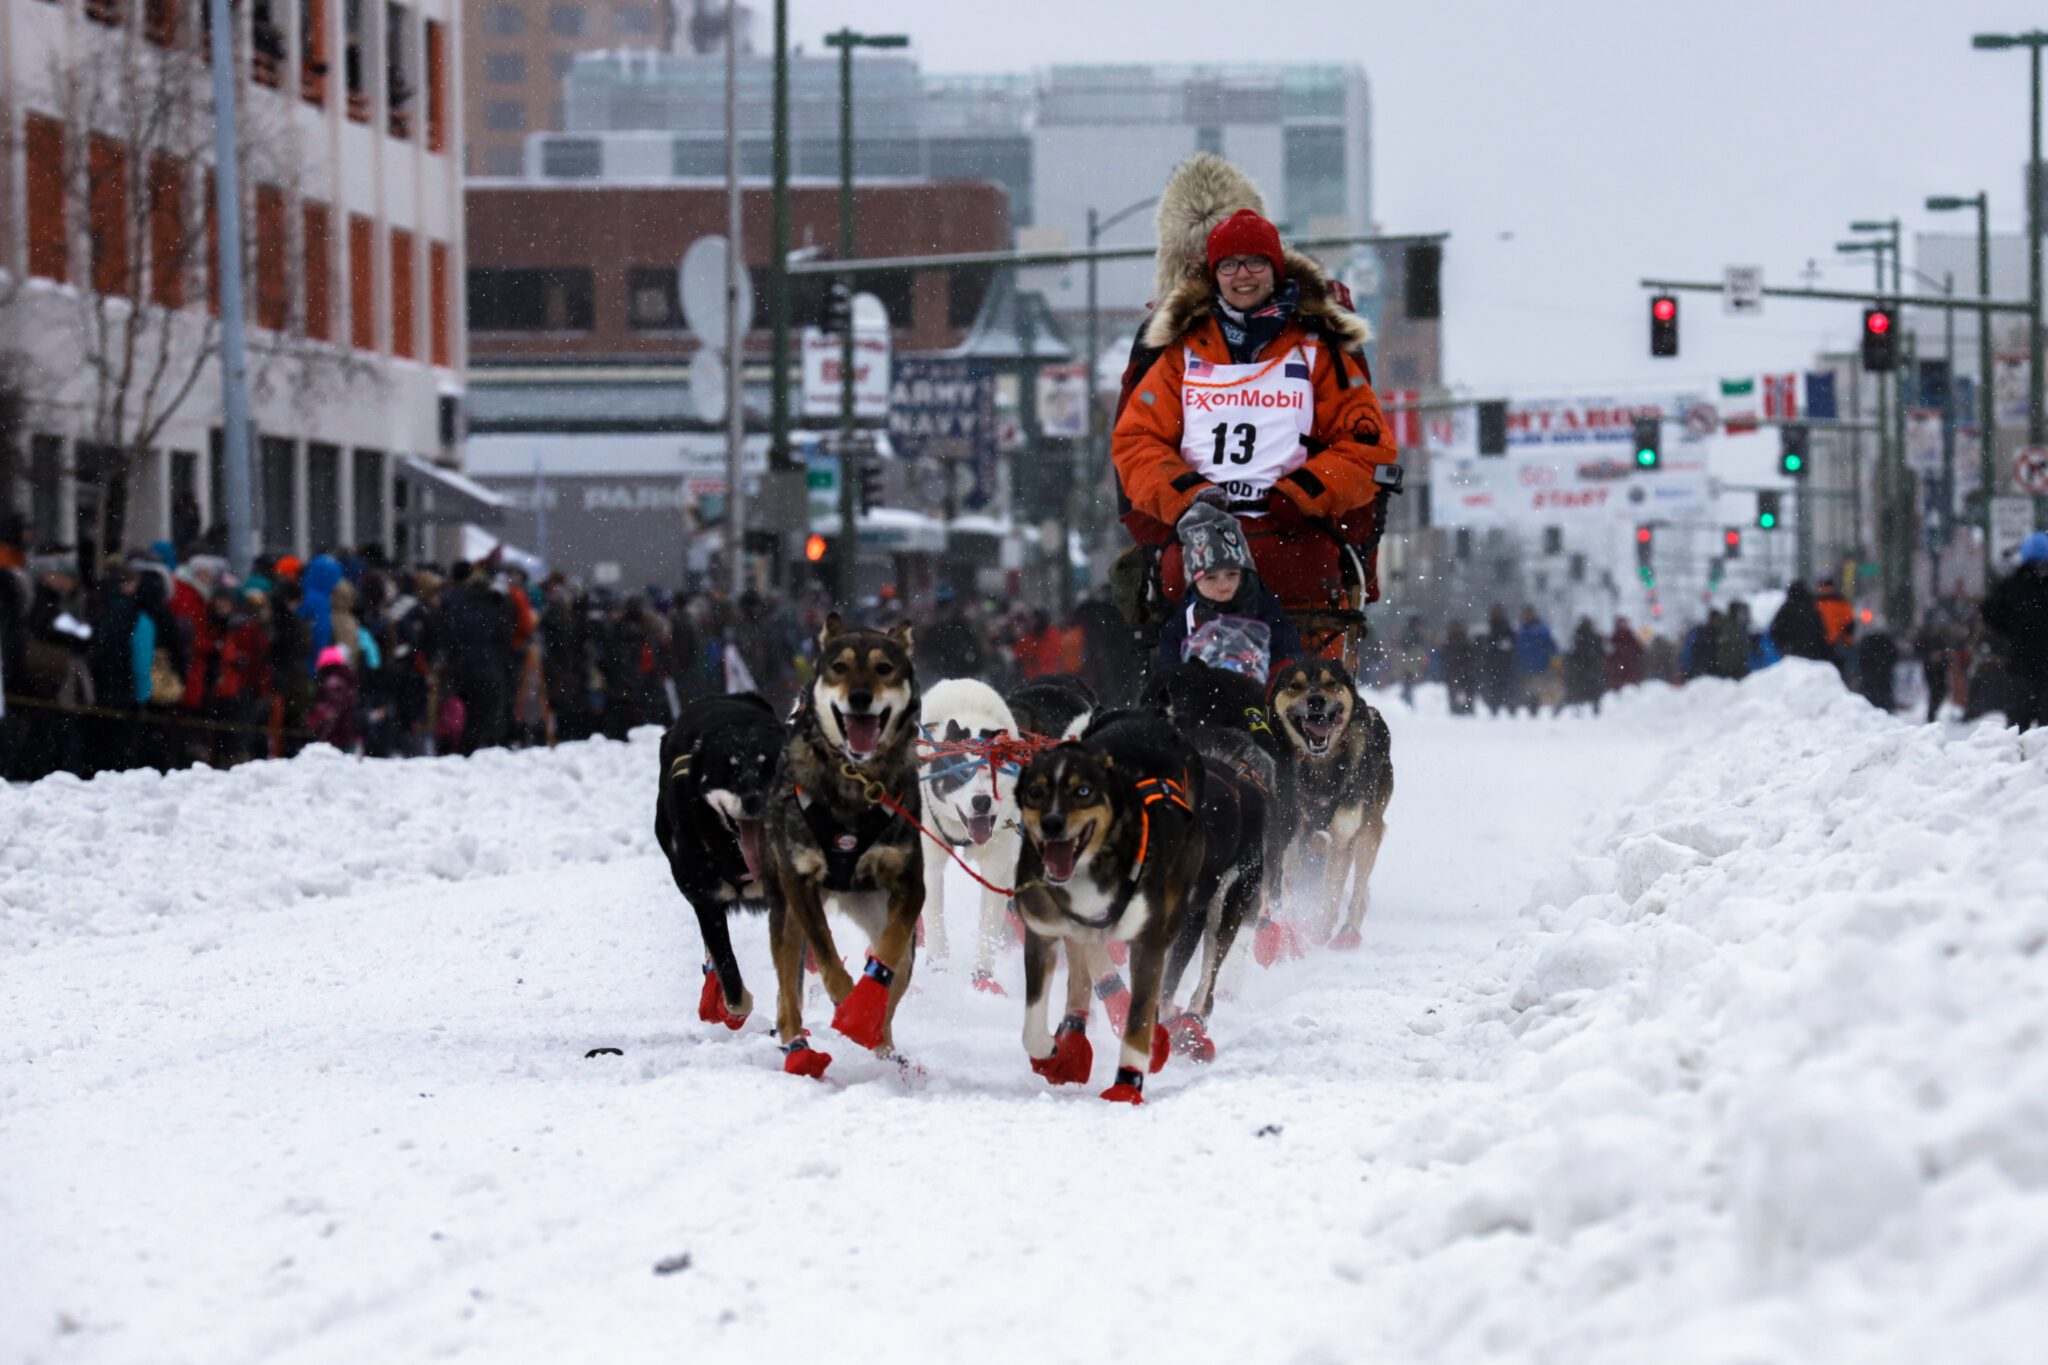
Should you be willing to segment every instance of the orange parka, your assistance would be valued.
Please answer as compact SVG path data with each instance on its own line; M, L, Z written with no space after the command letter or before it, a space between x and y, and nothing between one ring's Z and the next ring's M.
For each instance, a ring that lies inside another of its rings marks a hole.
M1359 350L1369 335L1365 322L1338 305L1326 275L1312 259L1287 251L1286 276L1301 288L1295 316L1262 354L1272 356L1305 342L1314 344L1312 382L1316 401L1305 464L1276 482L1273 492L1302 516L1349 530L1360 528L1379 491L1375 471L1398 460L1398 453ZM1147 319L1139 344L1158 355L1124 400L1114 427L1111 456L1130 509L1124 523L1141 543L1162 544L1171 538L1174 525L1209 481L1182 457L1184 349L1220 366L1234 363L1214 312L1213 292L1206 276L1191 276Z

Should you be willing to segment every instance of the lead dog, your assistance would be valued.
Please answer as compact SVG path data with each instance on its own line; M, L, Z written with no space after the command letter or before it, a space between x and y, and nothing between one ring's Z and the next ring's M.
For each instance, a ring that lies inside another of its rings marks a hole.
M936 963L947 958L944 881L948 847L986 881L1004 887L1014 878L1021 839L1015 793L1018 771L1013 764L968 752L935 753L921 761L927 827L946 841L924 840L925 923L929 958ZM942 745L1017 736L1019 732L1010 708L993 688L972 679L951 679L937 683L922 697L923 729L929 743ZM992 974L993 955L1002 940L1009 897L982 886L974 987L1001 994Z
M1203 866L1206 841L1196 813L1203 801L1205 776L1199 754L1164 720L1125 713L1092 727L1081 739L1057 745L1033 758L1019 781L1018 798L1026 838L1018 866L1017 905L1026 928L1024 1047L1035 1071L1054 1083L1087 1081L1093 1057L1085 1036L1091 986L1085 963L1109 939L1129 944L1132 984L1115 1081L1102 1099L1141 1104L1144 1076L1166 1060L1166 1033L1156 1025L1167 954L1181 928ZM1047 1026L1049 979L1055 947L1063 939L1068 947L1067 1006L1057 1036Z
M731 947L728 917L735 909L765 909L762 854L764 822L787 740L787 728L760 696L744 694L701 698L686 706L661 743L661 783L656 806L655 833L677 886L695 912L706 953L699 1019L738 1030L754 1007Z
M1291 866L1306 848L1321 850L1323 931L1332 949L1358 948L1361 924L1368 905L1369 883L1385 834L1385 814L1394 790L1390 734L1382 716L1360 698L1350 674L1334 661L1312 660L1288 664L1272 679L1272 710L1296 757L1282 772L1293 826ZM1353 881L1348 907L1343 902L1347 876Z
M921 712L907 626L887 633L847 629L834 612L823 627L815 682L801 697L776 791L768 811L769 927L778 980L777 1028L785 1051L784 1071L819 1077L832 1058L810 1047L802 1021L803 955L808 945L835 1007L833 1025L841 1034L883 1055L894 1054L893 1019L912 975L914 936L926 893L915 825L921 810L915 744ZM871 953L857 984L841 963L826 916L828 905L853 921L867 937Z

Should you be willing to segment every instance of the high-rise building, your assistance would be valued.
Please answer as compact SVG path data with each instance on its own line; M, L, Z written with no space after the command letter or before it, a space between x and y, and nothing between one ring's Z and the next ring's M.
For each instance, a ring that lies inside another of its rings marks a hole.
M464 252L458 81L462 23L455 0L254 0L236 7L238 152L259 548L284 553L399 540L424 525L435 490L460 497L438 466L459 462ZM208 11L202 0L0 0L0 267L20 288L0 287L0 354L23 355L29 448L0 495L31 513L37 540L101 551L199 535L224 524L219 239L214 210L214 129Z

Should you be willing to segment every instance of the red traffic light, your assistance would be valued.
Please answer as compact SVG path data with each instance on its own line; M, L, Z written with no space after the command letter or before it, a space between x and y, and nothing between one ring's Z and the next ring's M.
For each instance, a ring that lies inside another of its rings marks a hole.
M1737 530L1731 529L1724 532L1724 543L1731 548L1739 547L1741 540L1741 533Z
M823 559L828 550L828 543L825 536L817 534L812 534L806 539L804 551L806 560L815 563Z
M1891 328L1891 318L1887 312L1880 310L1869 310L1866 315L1866 327L1873 335L1885 335Z
M1645 526L1639 526L1636 532L1636 539L1639 544L1646 545L1651 543L1653 536L1652 528Z
M1676 316L1677 308L1676 300L1667 296L1660 296L1653 300L1652 310L1654 318L1661 322L1669 322Z

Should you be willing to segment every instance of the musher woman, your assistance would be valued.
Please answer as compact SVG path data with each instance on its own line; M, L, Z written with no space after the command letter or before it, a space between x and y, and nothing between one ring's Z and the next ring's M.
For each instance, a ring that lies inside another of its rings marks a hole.
M1284 249L1275 226L1256 211L1257 191L1221 158L1199 156L1176 171L1158 210L1163 274L1153 312L1139 335L1114 431L1112 457L1128 508L1122 520L1141 545L1164 548L1154 581L1176 608L1188 584L1175 531L1199 501L1227 508L1243 525L1261 578L1303 623L1309 651L1342 658L1345 632L1313 626L1318 613L1341 614L1347 606L1343 546L1364 547L1367 570L1379 528L1375 505L1385 482L1398 486L1397 453L1361 355L1369 328L1340 302L1339 289L1309 257Z

